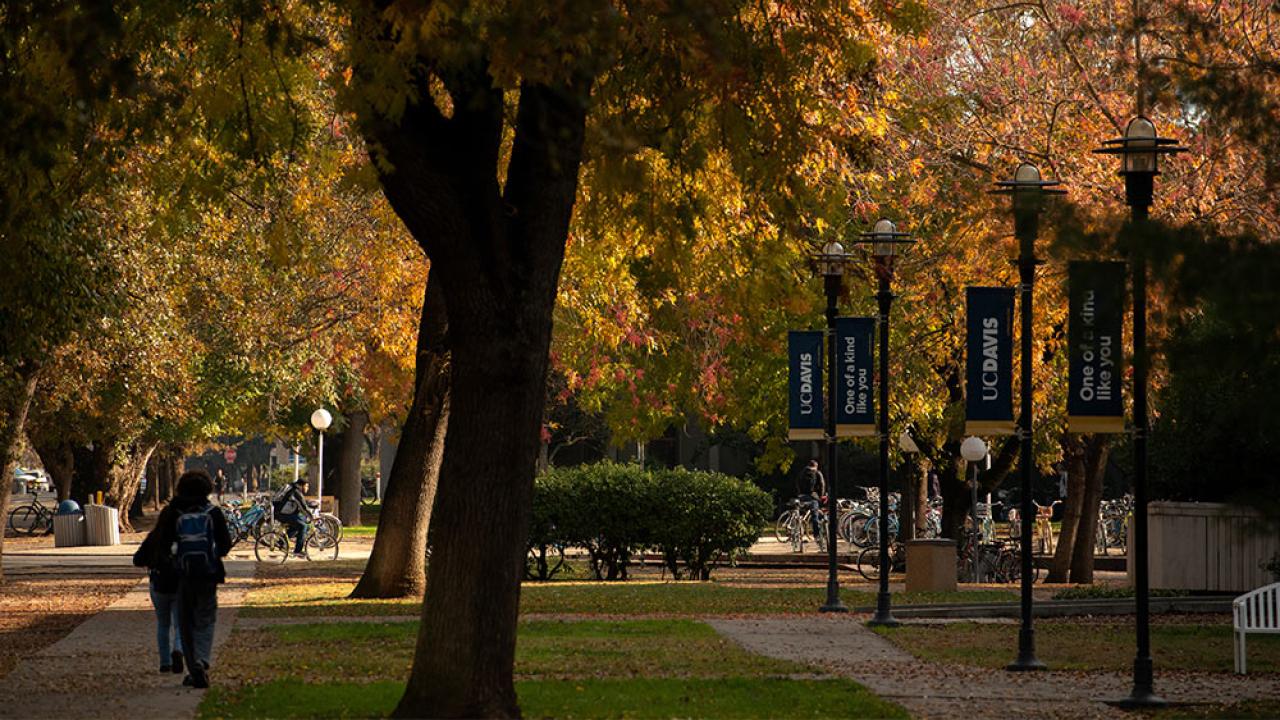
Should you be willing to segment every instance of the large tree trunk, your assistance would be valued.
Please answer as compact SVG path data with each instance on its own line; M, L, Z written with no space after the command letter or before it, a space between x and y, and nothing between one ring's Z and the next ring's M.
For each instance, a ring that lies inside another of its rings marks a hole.
M443 288L449 314L451 365L450 415L431 529L432 559L414 663L405 693L393 714L402 717L519 717L513 675L519 593L528 531L530 501L544 405L553 308L577 187L590 82L575 80L571 86L521 85L505 187L499 188L505 102L482 56L442 63L424 56L452 96L452 115L443 115L431 100L430 79L424 72L415 77L418 102L411 102L397 119L365 116L365 129L384 156L382 180L388 200L431 259Z
M341 453L339 459L339 470L338 481L340 488L339 518L344 526L360 526L361 466L365 444L364 431L368 423L368 412L363 410L356 410L346 414L348 425L343 433Z
M448 322L443 291L438 280L428 277L417 345L414 398L403 428L383 497L375 544L363 574L351 596L359 598L388 598L421 595L425 590L427 535L434 503L448 422L450 356L447 347Z
M125 443L115 438L95 442L94 453L94 477L93 490L103 491L105 505L119 509L121 530L132 531L133 527L128 513L141 486L141 474L158 443L154 441L141 440Z
M1067 493L1057 546L1046 578L1046 582L1067 583L1077 538L1092 540L1091 536L1079 534L1079 529L1085 495L1086 475L1084 446L1079 435L1064 432L1060 442L1063 452L1063 463L1067 472Z
M0 480L0 510L7 509L12 489L12 478L19 460L20 441L37 384L37 368L33 366L24 366L17 371L0 376L0 422L0 471L4 472ZM3 551L4 547L3 528L0 528L0 581L4 580L3 565Z
M75 461L71 443L63 440L55 441L42 440L32 436L34 447L53 485L59 501L68 499L71 495L73 478L75 473Z
M1086 437L1084 441L1085 490L1082 505L1081 517L1073 550L1070 575L1070 582L1086 584L1093 582L1095 537L1103 489L1103 482L1110 444L1110 439L1107 435L1094 434Z

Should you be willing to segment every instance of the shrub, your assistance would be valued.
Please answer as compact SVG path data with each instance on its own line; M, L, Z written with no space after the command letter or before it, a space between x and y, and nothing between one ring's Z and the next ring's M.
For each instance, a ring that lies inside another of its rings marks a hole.
M684 470L647 470L637 465L603 462L592 465L548 470L536 480L533 500L528 577L549 580L558 565L558 556L567 546L586 549L596 579L627 579L627 565L634 555L649 547L662 553L666 565L678 579L684 571L694 578L707 579L714 564L753 544L765 526L772 506L768 495L749 483L726 475Z
M723 474L691 471L680 468L658 472L655 485L662 504L660 521L655 528L653 546L663 555L665 564L676 579L681 576L680 561L692 578L708 580L713 564L748 548L757 540L767 523L772 507L770 496L750 483Z

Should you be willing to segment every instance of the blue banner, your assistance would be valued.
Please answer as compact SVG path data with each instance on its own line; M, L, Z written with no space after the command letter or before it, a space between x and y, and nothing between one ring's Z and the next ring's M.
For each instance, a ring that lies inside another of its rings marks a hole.
M1069 264L1069 306L1068 355L1069 367L1068 428L1070 432L1122 433L1125 429L1122 388L1125 264L1121 262L1091 262L1077 261Z
M875 318L837 318L836 323L836 348L838 375L838 388L836 408L836 437L873 436L877 434L875 417L874 394L873 346L876 323Z
M823 343L824 333L820 331L790 331L788 337L789 373L789 438L793 440L816 440L824 438L823 385Z
M997 435L1014 434L1016 430L1013 413L1012 392L1013 359L1012 336L1015 290L1011 288L967 287L966 292L967 308L966 361L966 435Z

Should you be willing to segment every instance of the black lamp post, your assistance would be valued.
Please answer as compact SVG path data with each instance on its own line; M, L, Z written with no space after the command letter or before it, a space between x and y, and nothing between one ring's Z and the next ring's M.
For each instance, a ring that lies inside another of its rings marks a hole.
M1119 174L1125 178L1126 202L1131 208L1130 243L1133 296L1133 334L1134 356L1133 372L1134 523L1134 563L1137 649L1133 669L1133 686L1130 696L1115 703L1122 707L1157 707L1167 704L1153 691L1153 663L1150 649L1147 514L1147 437L1149 430L1147 388L1149 361L1146 344L1146 262L1144 230L1153 200L1154 176L1159 174L1157 157L1186 151L1172 139L1158 137L1153 123L1147 117L1139 116L1130 121L1123 137L1106 141L1094 153L1120 155L1122 162Z
M1063 190L1053 189L1059 182L1042 180L1039 169L1024 162L1018 167L1012 180L998 181L995 193L1011 195L1016 237L1019 242L1018 264L1020 275L1021 408L1019 422L1021 494L1021 621L1018 656L1006 669L1012 671L1027 671L1044 670L1047 666L1036 657L1032 611L1033 568L1032 537L1034 512L1032 492L1034 468L1033 445L1033 359L1032 355L1033 325L1032 303L1036 265L1040 262L1035 256L1034 245L1038 232L1039 217L1045 194L1065 194Z
M824 279L826 297L828 390L827 394L825 439L827 454L827 468L828 562L827 600L819 609L823 612L848 612L848 607L840 600L837 568L837 555L838 519L837 498L838 466L836 436L836 415L838 385L836 337L837 300L841 290L844 267L847 257L844 247L838 242L833 241L827 243L816 259Z
M892 567L889 558L889 500L888 479L889 427L888 407L889 403L889 312L894 296L891 291L894 259L905 247L915 241L906 233L898 232L894 223L886 219L880 219L870 233L862 233L860 243L871 244L878 284L877 300L879 313L879 373L880 377L879 396L879 546L879 588L876 612L868 624L874 626L898 626L898 622L891 614L891 596L889 590L889 575Z

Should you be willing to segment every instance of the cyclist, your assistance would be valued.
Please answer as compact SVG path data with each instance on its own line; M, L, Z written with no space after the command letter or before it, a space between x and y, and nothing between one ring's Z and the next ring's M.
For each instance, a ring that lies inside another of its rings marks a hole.
M821 537L822 530L819 518L820 506L819 498L825 495L825 479L819 468L818 459L811 459L805 469L797 479L797 499L802 507L808 511L812 530L815 538Z
M309 490L309 482L305 477L289 484L274 498L273 502L276 518L287 526L287 535L296 536L294 551L295 556L304 556L303 548L309 526L305 518L307 512L306 495Z

